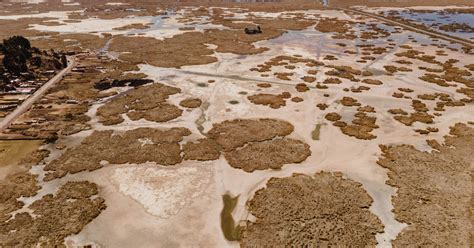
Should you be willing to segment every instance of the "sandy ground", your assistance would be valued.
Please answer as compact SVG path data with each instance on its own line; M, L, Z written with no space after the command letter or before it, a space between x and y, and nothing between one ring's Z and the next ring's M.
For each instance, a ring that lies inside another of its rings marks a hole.
M84 131L65 138L62 142L71 147L77 144L94 130L111 130L122 131L142 127L166 128L179 126L189 128L193 133L182 142L202 137L195 121L204 117L204 132L210 130L213 124L237 118L272 118L285 120L294 125L295 131L287 137L300 140L310 145L312 155L300 164L290 164L283 166L281 170L266 170L249 173L231 167L222 155L218 160L205 162L187 161L175 166L164 167L151 163L140 164L108 165L99 170L74 174L48 182L41 182L43 189L34 197L23 199L24 203L30 203L70 180L88 180L99 185L101 197L105 199L107 208L78 234L67 237L66 244L70 246L93 245L108 247L174 247L189 246L212 247L237 247L239 243L226 241L220 229L220 212L223 206L221 195L227 194L240 197L232 215L236 221L253 220L246 207L247 202L257 190L263 188L270 177L289 177L294 173L313 174L321 171L342 172L344 176L362 184L373 201L370 211L378 217L384 226L384 232L376 235L379 247L391 247L391 243L407 224L396 221L391 200L397 189L387 185L387 171L376 163L381 154L379 144L409 144L422 151L432 151L425 139L436 139L441 143L453 123L473 121L474 111L472 102L460 107L450 107L430 125L440 130L422 136L413 129L426 128L425 124L417 122L408 127L395 120L387 110L401 108L411 112L411 100L395 98L391 96L399 88L410 88L415 92L406 94L416 99L417 94L440 92L445 93L456 99L465 97L453 87L441 87L417 79L424 73L416 67L431 65L418 60L412 60L414 72L375 75L370 78L381 80L383 85L371 87L369 91L358 93L343 91L355 84L347 80L323 90L315 89L315 84L308 84L310 90L306 92L296 92L295 86L309 69L302 64L293 69L292 81L277 79L272 73L284 71L283 67L274 68L269 77L262 77L259 72L248 70L279 55L299 55L333 65L349 65L356 69L383 72L385 66L399 59L395 54L405 50L399 46L407 44L434 56L437 47L420 45L431 42L427 37L407 31L390 36L396 45L373 61L360 65L354 62L363 56L356 45L364 43L358 40L341 40L347 47L335 46L331 34L318 32L312 27L302 31L291 31L274 40L257 42L256 46L269 47L268 51L258 55L241 55L214 53L219 62L196 66L185 66L180 69L160 68L145 64L139 65L140 71L155 81L178 87L182 90L181 94L171 95L168 101L176 105L182 100L191 97L199 97L208 107L185 110L181 117L165 123L159 123L142 120L132 122L125 114L123 123L111 126L101 125L95 113L106 99L92 103L88 113L92 130ZM324 118L325 113L336 112L346 119L351 119L356 110L342 106L338 101L345 96L355 97L363 106L369 105L375 108L378 127L372 133L378 137L373 140L361 140L343 134L340 129ZM109 32L112 28L134 23L147 23L152 19L148 17L137 17L112 20L89 20L58 26L34 26L35 29L61 32L70 28L77 32ZM246 96L261 93L279 94L285 91L304 100L297 103L288 100L285 107L277 109L251 103ZM181 32L174 19L163 21L167 26L166 31L145 31L143 35L160 39ZM459 51L448 51L448 56L436 58L442 61L452 58L459 59L459 66L467 64L473 56ZM338 11L310 11L309 14L319 14L323 17L337 17L343 20L354 20L354 17ZM324 74L330 68L318 67L317 82L323 82L328 76ZM313 140L311 134L317 124L321 124L319 140ZM58 157L62 152L50 145L51 155L46 162ZM315 107L320 102L330 106L324 112ZM262 82L271 83L272 87L263 89L255 85ZM42 173L42 164L32 168L31 173ZM330 61L322 60L328 54L334 55L338 60ZM406 35L411 35L420 41L415 43L409 41ZM356 50L356 54L344 54L347 49ZM385 44L383 39L372 42L378 45ZM425 101L430 109L434 106L434 102Z

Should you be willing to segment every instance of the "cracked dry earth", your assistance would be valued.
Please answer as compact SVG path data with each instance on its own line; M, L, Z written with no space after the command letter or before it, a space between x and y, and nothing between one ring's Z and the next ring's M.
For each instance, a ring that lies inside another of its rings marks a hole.
M62 49L70 52L91 51L76 55L78 72L70 72L27 111L3 135L21 135L37 139L32 142L0 140L0 247L180 247L266 247L303 246L408 247L413 246L472 247L472 183L474 127L472 51L467 47L432 38L361 15L339 10L321 9L319 5L302 0L302 4L269 3L208 6L159 5L138 1L124 5L90 4L52 6L48 3L0 5L0 38L22 33L41 49ZM246 35L242 29L257 25L263 27L263 34ZM222 195L232 200L232 204L224 204Z

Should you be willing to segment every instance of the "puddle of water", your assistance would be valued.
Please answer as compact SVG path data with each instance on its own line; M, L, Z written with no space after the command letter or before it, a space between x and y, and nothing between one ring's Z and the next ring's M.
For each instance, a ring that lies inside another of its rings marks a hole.
M321 124L317 124L316 123L315 128L312 132L311 135L313 140L319 140L320 138L320 134Z
M226 194L222 196L223 204L224 204L223 209L221 213L221 228L225 238L230 241L235 241L239 240L240 237L239 226L236 226L233 218L232 213L238 202L238 200L239 196L233 197L228 194Z
M204 132L204 127L203 125L206 120L206 118L205 111L209 108L210 104L209 102L203 102L201 106L201 110L202 112L198 119L195 122L195 123L197 126L198 131L200 131L204 136L203 130Z

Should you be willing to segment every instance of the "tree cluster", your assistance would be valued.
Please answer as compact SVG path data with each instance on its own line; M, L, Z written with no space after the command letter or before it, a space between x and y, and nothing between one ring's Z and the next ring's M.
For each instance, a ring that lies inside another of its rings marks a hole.
M13 36L3 41L3 44L0 45L0 49L4 55L2 62L5 70L13 74L17 75L23 72L27 72L28 70L27 62L32 56L31 49L31 45L29 41L25 38L21 36Z

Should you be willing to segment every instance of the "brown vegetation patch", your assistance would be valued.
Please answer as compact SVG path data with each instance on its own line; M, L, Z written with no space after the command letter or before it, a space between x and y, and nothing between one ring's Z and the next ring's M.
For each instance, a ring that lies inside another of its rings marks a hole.
M85 181L80 182L68 182L60 187L58 191L54 194L49 194L44 196L40 199L33 202L29 207L33 213L24 212L18 213L14 217L9 220L4 222L0 227L0 245L10 247L57 247L64 246L64 239L68 236L79 233L83 228L103 211L106 207L104 199L98 196L98 188L96 184Z
M351 97L343 97L340 101L342 105L349 107L354 106L361 106L361 104L357 101L358 100Z
M272 85L269 83L260 83L256 85L259 87L262 88L270 88Z
M82 52L87 49L94 51L104 47L108 39L112 36L109 34L104 34L103 36L99 36L94 34L82 33L72 33L68 34L62 34L54 35L39 39L32 40L32 44L42 49L58 49L66 51L78 52Z
M357 76L359 76L363 73L359 70L351 68L353 67L347 66L326 66L334 69L325 73L325 74L330 76L334 76L342 78L348 79L355 82L360 81L355 77Z
M440 144L434 140L429 140L428 144L436 150L432 152L423 152L416 149L412 146L404 145L387 147L381 146L383 155L377 163L389 170L389 177L388 184L397 188L397 194L393 196L394 213L397 220L408 224L392 243L396 247L411 246L444 246L469 247L472 243L471 231L468 227L472 224L471 214L472 208L472 170L474 147L474 129L464 124L456 124L450 131L451 136L446 136L444 144Z
M404 60L397 60L394 62L401 64L409 65L414 64L410 61Z
M11 212L18 210L22 208L24 204L22 201L17 200L18 198L23 197L30 197L34 196L41 187L37 185L37 176L24 171L16 173L14 173L6 176L0 183L0 219L3 223L12 217ZM0 229L1 232L1 226Z
M267 72L271 71L273 66L287 66L290 64L296 64L301 63L306 65L304 66L312 67L321 66L325 64L323 63L313 59L303 58L300 56L285 56L281 55L273 58L263 64L261 64L257 65L257 68L251 68L250 71ZM318 73L317 72L316 70L311 70L316 72L314 74ZM280 74L276 74L274 75L278 75ZM310 74L309 71L308 74Z
M408 116L401 116L399 115L394 117L394 119L405 125L410 126L415 122L419 122L429 124L433 123L433 118L435 117L427 113L421 112L415 112L413 113L412 113Z
M181 106L187 108L197 108L201 106L202 102L202 100L198 98L188 98L183 100L178 104Z
M344 125L346 126L341 127L341 131L345 134L349 136L355 137L359 139L363 139L367 140L374 139L378 136L376 136L370 133L371 132L375 129L379 127L376 123L376 117L369 116L364 112L359 112L355 114L356 118L352 120L352 124Z
M377 137L370 132L380 127L376 123L376 117L367 115L367 113L375 113L375 109L371 106L367 105L357 109L358 111L354 116L355 118L353 119L351 124L346 123L346 122L341 120L342 116L338 113L332 112L325 115L325 119L329 121L333 122L333 125L339 127L343 133L349 136L355 137L359 139L363 139L367 140L374 139ZM361 104L357 102L350 100L351 104L347 105L348 106L360 106ZM352 104L357 103L356 105Z
M446 24L439 26L439 29L447 32L461 32L470 33L474 33L474 27L471 26L465 23L456 23L456 22L454 23Z
M358 93L360 93L364 91L370 90L370 87L364 86L360 86L356 87L352 87L350 88L351 92Z
M403 98L404 96L404 94L400 92L394 92L392 95L392 97L399 98Z
M288 81L292 79L289 77L295 74L293 73L279 72L275 72L274 74L278 79L282 80L286 80Z
M380 85L384 84L379 80L375 79L364 79L363 78L362 83L373 85Z
M467 64L469 65L465 65L465 69L466 68L471 71L474 71L474 64Z
M411 72L412 70L412 69L405 67L400 67L389 65L385 66L384 65L384 69L388 72L390 73L403 72Z
M136 111L138 110L133 110L127 113L127 115L132 121L136 121L142 119L149 121L160 122L166 122L180 117L183 111L176 106L171 104L165 103L157 104L154 108L143 111L144 110ZM116 117L115 119L114 117L112 122L104 122L105 125L115 124Z
M282 94L276 95L272 94L260 93L261 94L252 95L247 97L249 101L250 101L255 104L260 105L265 105L275 109L277 109L283 106L286 106L286 102L285 98Z
M354 23L353 22L342 20L340 20L336 18L322 18L324 19L320 19L318 23L315 27L316 30L320 32L327 33L337 33L332 36L332 38L337 39L349 39L351 40L356 38L355 31L350 29L350 25Z
M333 55L327 55L322 59L327 60L339 60Z
M418 100L412 100L412 106L414 110L415 111L409 114L409 115L404 111L396 110L396 109L389 111L390 113L395 114L394 119L408 126L410 126L415 122L419 122L427 124L429 124L433 123L433 118L435 117L429 114L428 113L428 109L429 110L426 105L422 102Z
M391 114L396 115L408 115L408 113L402 109L390 109L387 111Z
M323 103L319 103L316 105L320 110L324 110L328 108L329 106L327 104Z
M271 178L267 183L266 187L257 191L252 199L247 203L250 213L257 218L255 222L248 221L242 230L240 243L242 247L252 247L269 246L273 247L296 246L301 247L352 246L362 247L375 246L377 242L374 235L383 231L383 226L378 218L368 210L373 201L363 188L361 184L348 179L344 179L340 174L322 172L314 175L314 177L298 174L285 178Z
M299 97L294 97L290 99L292 100L290 101L292 101L296 103L302 102L303 100L303 98Z
M326 119L332 122L338 121L342 118L338 113L332 112L330 113L329 113L325 115L325 119Z
M324 80L323 83L326 84L339 84L343 82L338 78L328 78Z
M328 86L320 84L321 83L317 83L315 87L318 89L328 89Z
M168 38L163 40L147 37L117 37L113 39L108 50L122 53L118 56L122 60L136 64L143 63L147 63L161 67L174 67L178 68L185 65L196 65L213 63L217 61L216 57L212 57L213 51L204 44L208 41L204 34L197 32L189 32L177 35L172 38Z
M219 145L223 147L224 151L230 151L243 146L247 143L252 142L263 141L272 139L276 137L282 137L288 135L293 132L294 128L291 124L285 121L270 119L238 119L230 121L226 121L213 125L212 129L208 132L208 137L215 140Z
M298 92L304 92L309 91L309 87L305 84L304 83L300 83L295 86L295 87Z
M398 88L398 90L403 92L410 93L414 91L413 89L407 88Z
M247 172L251 172L255 170L276 169L281 168L284 164L293 163L299 163L305 160L311 153L307 144L301 141L292 139L284 138L293 131L293 126L288 122L272 119L237 119L230 121L225 121L221 123L214 124L212 129L207 133L208 138L212 139L224 150L226 159L232 167L242 169Z
M362 112L366 112L375 113L375 108L369 105L368 105L361 107L357 108L357 111Z
M46 35L51 35L56 33L50 32L43 32L32 29L30 29L30 25L35 24L41 24L46 21L55 20L51 18L21 18L17 20L0 20L0 41L16 35L20 35L26 37L32 37Z
M230 29L208 29L203 32L187 32L162 40L144 37L117 37L113 39L110 45L110 50L120 52L120 59L134 63L148 63L155 66L164 67L173 67L177 68L187 65L199 65L212 63L218 61L213 55L214 51L224 53L232 53L242 55L258 54L268 50L268 48L260 47L258 48L253 45L254 42L275 38L280 36L288 30L301 30L306 28L315 22L296 17L292 18L274 18L270 19L260 18L238 19L226 19L218 10L212 14L212 23L218 25L223 25ZM265 28L265 32L254 35L247 35L242 30L250 21ZM207 44L212 44L218 47L214 50L208 47ZM209 15L207 9L203 15Z
M105 125L113 125L123 122L122 114L127 113L128 117L133 120L138 120L143 118L149 121L165 122L181 116L182 112L179 108L166 102L169 96L180 92L181 90L178 88L168 86L158 83L142 86L131 90L119 97L115 98L98 108L97 113L100 122Z
M232 167L241 169L247 172L252 172L256 170L275 169L280 169L283 165L293 163L299 163L305 160L311 153L309 145L301 141L287 138L283 138L279 139L269 140L256 143L251 143L244 147L226 153L225 158Z
M113 28L113 30L124 31L124 30L137 29L146 29L151 27L151 24L136 23L132 23L134 24L131 24L115 28Z
M192 134L187 128L174 128L166 130L161 130L149 128L139 128L122 133L115 133L112 131L96 131L86 138L76 147L70 148L57 159L52 161L43 168L48 172L44 180L50 180L62 177L69 173L77 173L83 171L92 171L103 167L102 161L106 161L113 164L137 163L154 162L161 165L174 165L181 162L181 148L179 142L182 141L183 137Z
M195 160L202 161L215 160L220 157L220 152L222 148L212 139L204 138L205 139L200 139L195 142L188 142L183 145L183 159L188 160Z
M308 83L312 83L316 81L316 77L309 76L305 76L301 78L302 80Z

